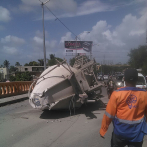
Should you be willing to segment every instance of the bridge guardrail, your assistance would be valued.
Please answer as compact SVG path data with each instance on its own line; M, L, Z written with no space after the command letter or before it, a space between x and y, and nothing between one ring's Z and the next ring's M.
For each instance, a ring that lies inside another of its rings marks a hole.
M29 89L31 84L32 84L33 81L19 81L15 82L0 82L0 98L3 98L16 95L27 93ZM33 86L32 89L34 88Z

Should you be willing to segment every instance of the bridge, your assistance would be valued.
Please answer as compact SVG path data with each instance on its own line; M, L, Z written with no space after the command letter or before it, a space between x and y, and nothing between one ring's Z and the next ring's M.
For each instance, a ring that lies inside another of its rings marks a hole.
M0 85L0 98L1 98L17 95L27 93L31 84L32 84L32 81L20 81L16 82L1 82ZM32 88L33 90L33 87Z

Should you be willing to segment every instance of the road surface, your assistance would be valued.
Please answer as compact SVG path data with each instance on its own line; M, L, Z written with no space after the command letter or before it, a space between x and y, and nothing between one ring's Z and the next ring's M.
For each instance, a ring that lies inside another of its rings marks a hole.
M14 104L8 105L0 108L0 147L110 147L111 134L113 129L113 125L110 125L109 129L104 139L100 137L99 132L101 125L102 118L105 111L105 107L101 101L94 103L87 104L87 106L83 105L80 109L76 110L76 115L69 117L69 111L42 111L33 109L29 104L28 100L25 101ZM145 147L147 142L147 138L145 138L143 147ZM107 94L105 88L103 88L103 94Z

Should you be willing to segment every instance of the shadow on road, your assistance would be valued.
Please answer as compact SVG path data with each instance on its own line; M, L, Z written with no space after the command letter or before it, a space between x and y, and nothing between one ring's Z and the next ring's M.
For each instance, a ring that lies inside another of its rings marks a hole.
M81 114L85 114L86 117L88 117L88 119L93 119L97 118L96 115L94 115L93 111L105 109L106 107L106 105L102 103L103 102L99 100L98 102L93 103L89 103L82 105L82 107L78 109L76 109L75 114L76 115ZM42 119L58 119L68 117L70 116L70 111L68 110L55 110L49 111L51 110L47 110L43 111L43 112L40 117ZM72 109L72 115L74 115L74 111ZM97 113L98 115L98 112Z

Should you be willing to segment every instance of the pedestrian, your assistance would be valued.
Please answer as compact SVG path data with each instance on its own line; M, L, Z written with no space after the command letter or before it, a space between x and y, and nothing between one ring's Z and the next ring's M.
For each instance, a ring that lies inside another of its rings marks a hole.
M112 78L112 76L110 76L108 81L107 82L107 91L108 97L109 99L111 95L115 88L115 84Z
M113 125L114 127L111 139L111 147L123 147L127 145L130 147L142 147L144 135L146 135L147 133L147 93L144 89L138 88L135 86L138 78L138 73L136 69L126 69L124 75L124 80L126 84L126 87L121 88L113 92L106 108L105 114L104 114L101 127L100 132L101 137L104 137L105 133L106 133L111 122L112 121L113 121Z

